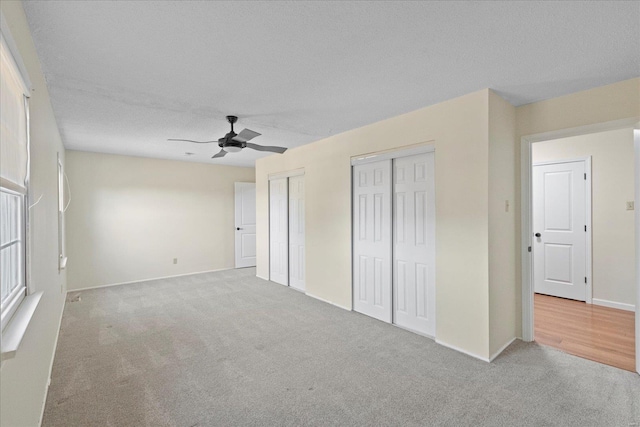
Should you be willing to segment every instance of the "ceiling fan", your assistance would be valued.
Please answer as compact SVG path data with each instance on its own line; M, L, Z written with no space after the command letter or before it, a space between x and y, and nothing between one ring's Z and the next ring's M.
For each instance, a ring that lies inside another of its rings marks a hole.
M233 153L241 151L244 148L250 148L259 151L265 151L279 153L285 152L288 148L273 146L266 146L250 143L248 141L256 137L261 135L261 134L245 128L239 134L235 134L233 125L238 121L238 116L226 116L227 121L231 124L231 131L224 136L216 141L198 141L183 139L167 139L170 141L182 141L196 143L207 143L218 142L218 146L221 147L221 151L211 157L214 158L224 157L228 153Z

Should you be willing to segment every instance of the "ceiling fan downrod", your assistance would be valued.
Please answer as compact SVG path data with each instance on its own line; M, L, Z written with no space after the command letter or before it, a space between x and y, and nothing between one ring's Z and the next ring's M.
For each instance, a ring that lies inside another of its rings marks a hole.
M229 115L225 117L231 125L231 132L234 133L234 128L233 124L237 122L238 118L237 116Z

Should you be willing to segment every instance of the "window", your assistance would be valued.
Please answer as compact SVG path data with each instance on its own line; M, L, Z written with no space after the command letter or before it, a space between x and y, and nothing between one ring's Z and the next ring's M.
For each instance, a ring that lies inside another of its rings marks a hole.
M63 165L60 158L60 154L58 152L58 159L57 163L58 167L58 247L59 259L58 268L59 272L66 268L65 243L65 217L64 217L67 206L65 206L65 181L66 177Z
M26 250L28 170L29 166L28 153L28 90L17 65L10 51L4 34L0 32L0 204L0 306L1 326L3 330L26 294L27 287L26 278L27 265Z

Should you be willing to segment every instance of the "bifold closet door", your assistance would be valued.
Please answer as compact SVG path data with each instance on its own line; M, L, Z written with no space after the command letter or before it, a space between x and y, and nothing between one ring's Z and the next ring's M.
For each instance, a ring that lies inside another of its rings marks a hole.
M305 290L305 217L305 206L304 175L289 177L289 285L294 288L303 291Z
M391 160L353 166L353 256L354 310L372 317L388 322L392 322L392 291L391 287L392 277L391 268L392 264L391 215Z
M269 218L270 226L269 230L270 248L270 280L288 286L288 185L287 178L269 180Z
M428 153L394 159L394 180L393 184L394 196L393 208L394 214L394 260L393 267L394 273L393 288L394 310L394 324L431 336L435 336L435 214L434 153Z

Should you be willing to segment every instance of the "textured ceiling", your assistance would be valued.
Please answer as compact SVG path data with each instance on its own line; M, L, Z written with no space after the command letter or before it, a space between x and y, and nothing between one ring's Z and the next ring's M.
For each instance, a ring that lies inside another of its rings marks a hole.
M166 138L214 140L222 136L230 129L223 116L233 114L240 116L236 131L246 127L264 134L252 141L259 144L294 147L484 88L492 88L516 106L640 76L640 2L337 2L27 1L24 6L43 68L65 146L70 149L247 166L266 154L247 150L211 161L210 157L220 149L214 144L167 143Z

